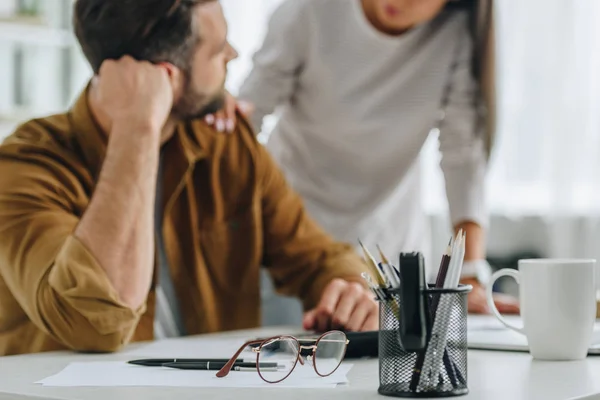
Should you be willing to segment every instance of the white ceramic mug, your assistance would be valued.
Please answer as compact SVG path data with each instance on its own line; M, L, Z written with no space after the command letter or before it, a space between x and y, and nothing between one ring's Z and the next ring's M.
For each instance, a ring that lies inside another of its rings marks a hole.
M561 259L533 259L519 261L519 271L508 269L500 270L493 275L487 288L487 301L494 315L507 327L526 336L528 341L530 352L534 358L542 360L564 361L585 359L591 343L596 315L595 274L595 260ZM519 328L506 321L499 313L493 301L493 286L495 281L502 276L512 276L519 285L520 307L523 327Z

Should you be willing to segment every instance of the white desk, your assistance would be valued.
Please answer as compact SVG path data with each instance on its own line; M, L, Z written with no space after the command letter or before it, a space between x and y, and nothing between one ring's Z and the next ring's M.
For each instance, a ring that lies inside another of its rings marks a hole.
M25 400L33 399L132 400L175 399L180 400L217 399L259 399L263 400L288 398L295 400L339 399L350 400L386 399L377 393L378 383L378 360L353 360L354 367L349 374L350 385L333 389L310 390L260 389L230 389L168 388L67 388L45 387L32 383L61 371L68 363L75 361L127 360L132 358L122 354L100 355L87 355L64 352L0 358L0 400L9 399ZM588 400L598 400L600 391L600 358L589 358L583 362L553 363L535 362L527 353L516 353L469 351L469 369L468 382L470 394L459 399L504 400L559 400L584 397ZM275 329L235 332L211 336L215 338L234 337L244 339L293 331L289 326Z

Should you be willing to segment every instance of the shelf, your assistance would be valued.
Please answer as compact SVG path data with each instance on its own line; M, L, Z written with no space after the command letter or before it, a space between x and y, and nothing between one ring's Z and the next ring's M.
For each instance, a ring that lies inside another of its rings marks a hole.
M14 20L0 20L0 42L7 42L29 44L42 46L63 47L69 47L76 43L73 34L69 31L65 29L58 29L49 27L41 23L37 20L31 20L35 22L28 22L28 19L19 18Z

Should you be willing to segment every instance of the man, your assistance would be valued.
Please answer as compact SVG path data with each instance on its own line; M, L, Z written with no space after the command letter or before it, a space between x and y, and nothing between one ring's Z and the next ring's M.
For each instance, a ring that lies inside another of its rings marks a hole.
M352 331L377 329L377 306L361 282L362 263L349 246L335 243L308 218L297 195L287 187L283 177L244 121L239 122L237 135L220 135L204 124L201 117L222 107L227 63L237 56L226 39L227 28L220 4L214 0L152 0L132 2L117 0L80 0L75 3L74 22L77 38L96 75L70 112L24 123L0 148L0 300L0 355L67 349L83 351L115 351L131 341L252 327L259 324L259 267L265 264L282 294L301 296L307 311L303 325L308 329L344 328Z
M490 271L485 258L485 229L487 222L484 188L488 146L482 109L481 83L473 75L489 78L484 67L491 65L486 39L490 24L491 9L477 8L474 1L418 0L285 0L272 16L264 43L254 58L254 67L240 90L239 102L250 110L255 129L260 129L265 116L279 108L280 118L268 142L268 148L285 173L292 187L300 193L310 214L337 240L352 241L358 236L370 246L381 245L385 252L420 251L430 254L426 217L422 210L420 152L430 132L438 133L453 230L465 229L467 242L463 282L475 285L469 297L469 311L488 312L483 287ZM222 112L207 119L222 131L235 125ZM515 300L497 296L498 308L504 312L519 312ZM435 273L437 258L427 260L430 271ZM480 26L474 41L470 26ZM473 74L474 58L479 66ZM480 15L479 24L474 23L476 14Z

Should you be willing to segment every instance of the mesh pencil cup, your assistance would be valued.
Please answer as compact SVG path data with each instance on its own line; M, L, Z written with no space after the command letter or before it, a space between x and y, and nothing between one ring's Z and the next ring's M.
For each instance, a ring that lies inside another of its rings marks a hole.
M468 394L467 377L467 296L473 287L466 285L462 285L455 289L436 289L431 287L422 291L429 317L426 323L426 347L420 351L405 351L402 345L402 319L398 317L402 310L401 298L399 289L384 290L388 300L380 302L379 365L379 393L387 396L411 398L427 398L460 396Z

